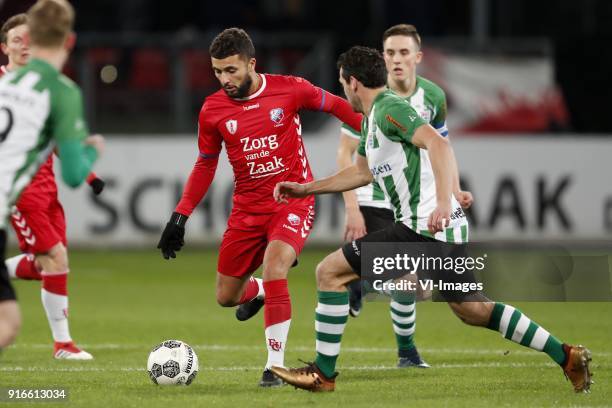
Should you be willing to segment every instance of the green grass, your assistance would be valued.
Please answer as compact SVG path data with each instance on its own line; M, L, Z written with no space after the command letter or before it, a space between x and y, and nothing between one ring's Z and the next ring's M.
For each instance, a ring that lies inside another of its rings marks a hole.
M423 356L434 367L428 370L396 370L395 344L387 306L384 302L367 302L359 319L351 319L344 336L336 393L321 395L288 388L263 390L256 386L266 359L261 315L243 324L235 320L233 308L223 309L216 304L214 294L216 251L183 252L172 262L164 261L156 252L102 252L72 252L69 287L71 330L74 338L96 357L93 362L53 361L50 334L40 302L39 284L35 282L16 282L24 323L16 345L5 350L0 360L0 387L43 388L58 386L69 388L69 406L99 407L250 406L260 407L307 406L484 406L609 406L612 402L610 337L612 333L612 303L525 303L517 305L528 315L565 342L585 344L591 349L596 382L590 395L575 395L558 367L545 355L521 347L502 339L498 333L466 326L453 316L445 303L419 303L416 340ZM306 251L301 258L299 266L291 271L289 282L293 305L293 316L286 360L287 365L297 365L297 358L314 358L314 309L316 302L313 267L326 253L319 251ZM193 345L200 359L200 373L190 387L161 387L152 385L144 369L150 347L168 338L181 339ZM68 406L63 403L44 406Z

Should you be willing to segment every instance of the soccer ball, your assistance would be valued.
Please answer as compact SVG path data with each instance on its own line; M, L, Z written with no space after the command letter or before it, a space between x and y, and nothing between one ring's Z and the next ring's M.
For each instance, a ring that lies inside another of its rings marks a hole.
M175 385L182 384L187 385L191 384L198 372L198 358L194 350L187 343L177 340L167 340L153 348L149 356L147 364L147 370L151 379L155 384L164 385Z

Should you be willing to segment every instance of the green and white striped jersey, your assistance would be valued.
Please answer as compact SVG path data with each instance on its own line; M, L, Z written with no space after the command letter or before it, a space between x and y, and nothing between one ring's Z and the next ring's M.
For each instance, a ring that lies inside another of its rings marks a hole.
M428 218L437 205L435 179L431 163L426 150L417 147L411 143L415 130L426 123L406 100L387 90L379 94L375 99L369 116L364 118L358 153L367 157L368 164L375 180L382 189L389 200L397 222L402 222L417 233L431 237L427 227ZM449 227L444 231L438 233L433 237L440 241L456 243L468 242L468 223L465 215L456 199L451 195L451 216Z
M446 123L447 107L445 93L438 85L431 81L420 76L416 76L416 85L413 94L406 99L419 115L422 119L431 125L444 137L448 136L448 131ZM364 206L382 208L392 208L389 202L378 184L374 183L355 189L359 206ZM340 131L344 134L355 139L360 139L360 133L344 123Z
M18 198L20 193L28 184L40 166L54 149L56 142L72 139L81 140L85 138L88 132L83 116L81 93L76 85L47 62L33 58L28 65L16 71L5 74L0 80L0 228L4 227L11 208ZM95 152L90 154L95 161Z

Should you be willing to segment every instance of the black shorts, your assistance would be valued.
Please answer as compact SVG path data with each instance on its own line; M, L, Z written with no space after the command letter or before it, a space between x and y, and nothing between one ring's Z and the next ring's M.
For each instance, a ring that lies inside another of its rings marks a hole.
M365 206L360 206L360 210L364 218L366 229L368 232L373 232L381 230L391 225L395 222L394 217L392 210L388 209L375 207Z
M466 245L445 243L419 234L415 232L403 223L393 223L393 224L381 230L370 233L361 238L345 244L342 248L342 252L356 274L357 274L364 280L369 280L373 275L370 273L363 274L361 262L362 248L362 243L421 243L428 244L435 243L436 248L435 253L445 258L449 257L456 258L467 256L467 250ZM462 273L457 273L447 270L436 270L429 271L425 274L418 270L417 272L419 279L430 279L437 283L440 281L453 284L462 284L469 285L473 283L476 284L476 279L472 271L466 271ZM474 294L478 290L469 290L464 292L452 290L440 290L439 293L445 301L453 301L458 302L463 300L466 296Z
M6 234L5 230L0 229L0 301L11 300L16 300L16 296L13 288L10 282L7 269L4 260L5 260L6 240Z

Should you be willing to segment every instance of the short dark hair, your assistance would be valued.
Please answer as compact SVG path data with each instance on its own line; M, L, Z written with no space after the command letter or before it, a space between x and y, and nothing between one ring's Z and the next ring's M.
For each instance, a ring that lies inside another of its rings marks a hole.
M420 50L421 46L421 38L415 26L408 24L398 24L387 29L383 34L383 47L386 39L392 36L405 36L412 37L418 46Z
M245 30L239 28L233 27L224 30L215 37L209 48L209 54L216 59L223 59L237 54L246 59L250 59L255 57L255 48L250 37Z
M380 51L372 48L360 46L354 46L344 53L340 55L337 64L338 69L342 69L342 77L347 83L352 75L367 88L377 88L385 86L387 81L387 72L384 59Z
M6 44L8 32L14 28L20 25L27 24L27 16L24 12L13 16L8 19L2 26L0 33L0 43Z

